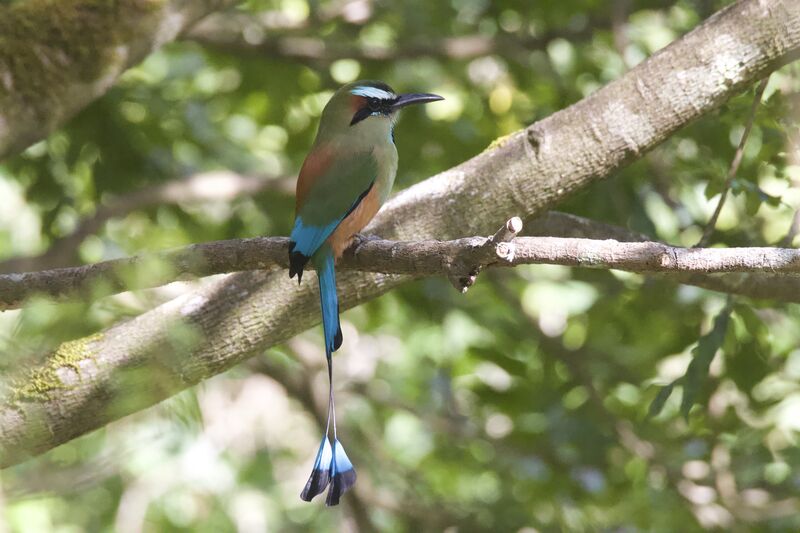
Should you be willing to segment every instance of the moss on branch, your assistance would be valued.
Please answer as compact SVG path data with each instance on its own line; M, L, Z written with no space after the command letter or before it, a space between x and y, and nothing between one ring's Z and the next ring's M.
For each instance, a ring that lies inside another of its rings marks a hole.
M124 70L140 62L147 54L173 39L205 15L234 4L236 0L27 0L0 4L0 159L23 149L47 135L92 101L106 92Z
M59 99L65 86L76 82L89 84L102 77L110 66L114 67L125 61L125 51L118 46L132 40L143 18L153 14L163 5L164 0L30 0L0 7L0 103L13 99L20 101L35 110L39 120L47 121L45 114Z
M103 335L98 333L93 335L72 341L64 342L40 365L27 370L23 376L12 383L10 394L10 403L15 404L28 401L45 401L50 400L53 392L68 389L74 386L64 382L58 373L63 369L68 369L72 371L81 379L81 362L88 360L95 360L95 354L92 350L92 344L96 341L101 340Z

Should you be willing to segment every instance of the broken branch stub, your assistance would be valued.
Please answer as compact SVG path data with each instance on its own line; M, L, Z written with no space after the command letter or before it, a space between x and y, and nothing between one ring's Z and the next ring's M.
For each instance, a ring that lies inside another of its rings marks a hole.
M477 264L472 257L466 260L457 256L449 260L450 270L448 279L455 289L464 294L474 284L482 268L499 260L512 261L515 253L514 239L522 229L523 223L520 217L514 216L508 220L493 236L486 238L482 244L478 245L486 253L480 254L482 258Z

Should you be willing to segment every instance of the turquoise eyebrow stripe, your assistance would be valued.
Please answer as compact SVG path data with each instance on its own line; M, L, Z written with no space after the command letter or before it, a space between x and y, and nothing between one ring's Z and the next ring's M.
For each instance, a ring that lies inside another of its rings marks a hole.
M359 96L376 98L383 99L393 99L397 96L394 94L378 88L367 86L359 86L351 90L351 94Z

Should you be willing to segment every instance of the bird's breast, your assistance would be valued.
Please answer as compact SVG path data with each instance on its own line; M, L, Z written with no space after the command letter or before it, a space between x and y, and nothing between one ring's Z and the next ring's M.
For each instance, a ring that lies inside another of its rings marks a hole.
M373 185L369 192L353 210L340 224L328 240L334 252L336 258L340 257L344 251L352 242L354 235L359 232L372 220L391 193L398 166L398 158L395 146L382 146L374 147L373 151L378 171Z
M390 194L394 184L398 167L398 155L394 144L381 148L387 153L375 158L379 160L379 175L376 180L376 185L380 185L380 206L384 203Z
M338 259L349 246L352 242L355 235L361 231L371 220L379 210L382 203L380 199L380 192L376 183L369 192L353 210L337 227L328 239L334 253L334 257Z

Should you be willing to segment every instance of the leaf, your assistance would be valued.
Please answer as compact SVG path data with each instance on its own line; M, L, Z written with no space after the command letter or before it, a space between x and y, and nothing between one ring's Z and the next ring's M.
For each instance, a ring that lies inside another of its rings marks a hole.
M762 203L761 198L754 194L747 194L745 198L745 209L748 216L752 217L756 215Z
M669 384L662 387L658 394L650 404L647 417L652 418L658 415L662 410L672 393L677 380Z
M730 190L731 194L737 196L745 191L746 188L742 186L741 181L735 178L731 181Z
M773 207L777 207L781 205L782 201L782 198L777 196L769 195L765 193L762 193L767 196L766 201L769 205Z
M707 182L704 193L706 198L710 200L712 198L716 195L722 192L722 183L718 180L711 180Z
M757 213L758 209L762 203L766 203L771 206L776 207L782 204L782 198L779 196L770 195L758 186L748 181L743 180L738 183L749 192L746 197L746 210L749 215L753 216Z
M750 306L738 303L733 309L731 328L732 335L727 336L723 349L725 356L726 373L741 391L749 392L768 375L770 368L769 361L772 353L772 349L770 341L771 335L768 327Z
M761 342L768 343L770 333L768 327L758 315L751 306L742 304L734 306L734 311L742 320L746 328L747 332L757 339Z
M728 327L731 311L731 306L727 305L716 317L711 331L700 338L697 345L692 351L693 357L683 378L683 394L680 409L684 418L688 420L690 410L694 403L697 393L707 377L710 365L718 349L722 346Z

